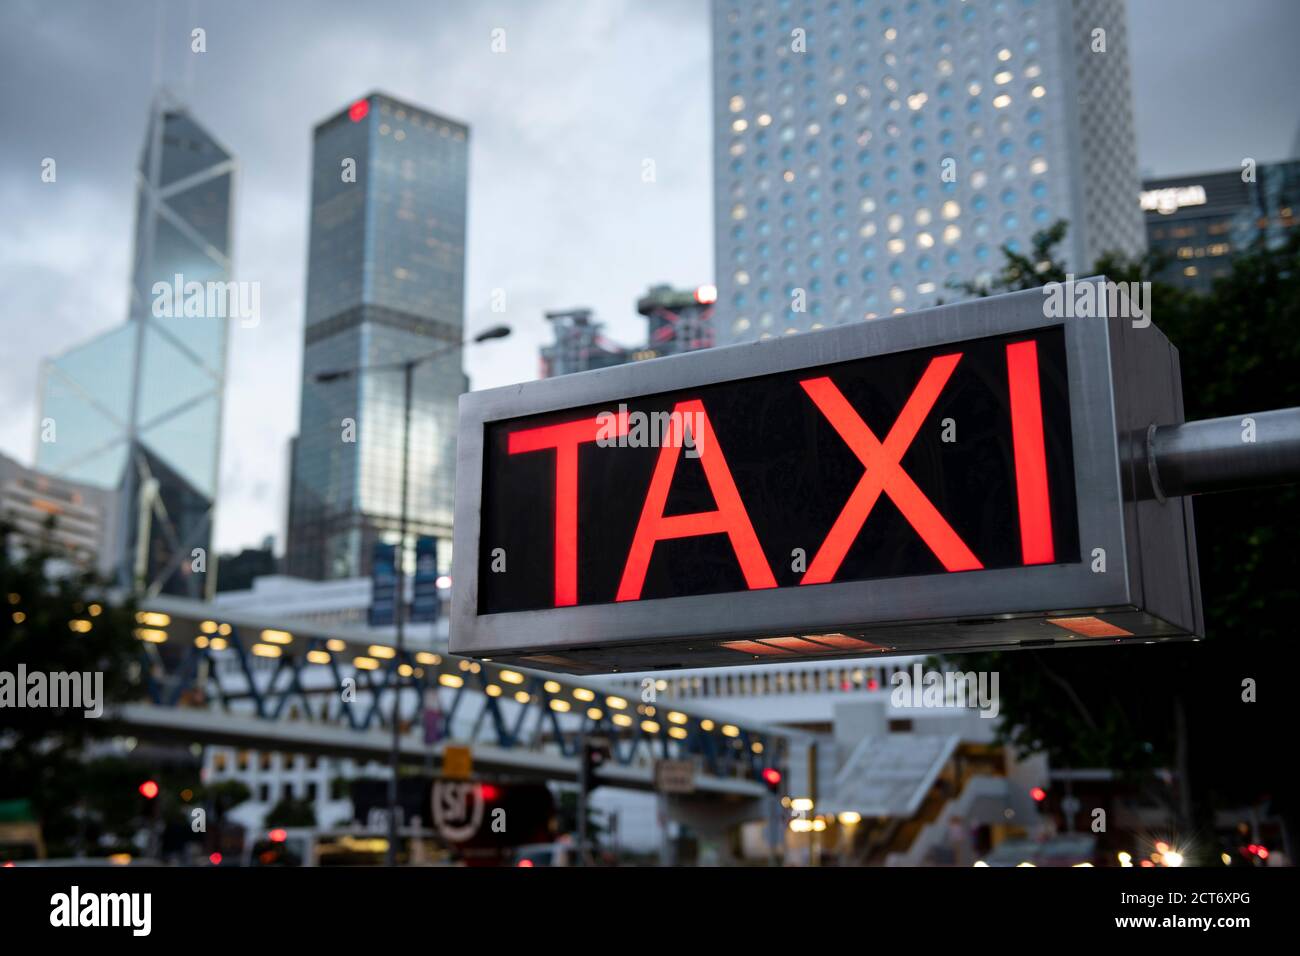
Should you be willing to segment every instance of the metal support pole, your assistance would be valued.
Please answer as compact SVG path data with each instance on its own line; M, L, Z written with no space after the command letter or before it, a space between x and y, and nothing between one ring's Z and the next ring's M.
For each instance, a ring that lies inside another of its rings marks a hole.
M588 796L588 792L591 782L589 773L588 748L588 739L585 729L579 732L578 745L579 762L578 775L578 789L576 807L578 837L576 866L586 866Z
M391 772L388 792L389 814L389 843L386 859L387 866L397 865L397 847L399 836L399 801L401 665L404 649L405 599L405 575L404 564L408 517L409 444L413 374L416 362L408 362L403 365L404 381L404 404L402 434L399 540L395 565L396 587L395 617L396 633L396 655L394 659L394 693L392 717Z
M389 828L389 845L386 857L387 866L395 866L397 861L399 768L400 764L400 730L401 668L404 651L405 607L405 581L404 560L408 521L408 490L410 427L412 408L413 374L416 368L424 363L462 349L466 343L456 342L419 356L399 362L316 372L313 378L316 383L328 383L367 371L376 372L402 371L404 376L404 396L401 465L400 537L395 564L396 590L395 622L396 628L396 655L394 661L394 696L392 713L391 775L388 792ZM508 336L511 331L508 326L498 325L479 333L471 341L476 343Z
M1146 460L1152 495L1159 500L1172 497L1273 485L1300 481L1300 408L1288 408L1165 426L1150 426L1146 438Z

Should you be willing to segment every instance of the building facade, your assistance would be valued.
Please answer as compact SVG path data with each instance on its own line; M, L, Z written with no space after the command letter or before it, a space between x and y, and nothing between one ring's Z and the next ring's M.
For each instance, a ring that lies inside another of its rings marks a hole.
M70 559L75 565L105 573L110 570L104 560L111 543L114 496L109 490L54 477L26 467L0 453L0 518L20 540L23 546L43 546Z
M410 440L409 543L420 533L449 539L453 508L457 399L468 387L457 348L462 338L468 155L467 126L375 92L316 126L315 134L300 429L293 444L286 572L299 578L330 579L369 575L374 543L398 538L402 451L403 377L400 371L364 371L323 382L315 379L322 372L396 363L451 346L445 355L420 365L414 373Z
M237 164L231 154L180 105L163 93L152 108L138 171L134 252L127 322L42 364L35 454L36 468L50 475L117 491L117 551L109 560L120 583L146 591L200 597L211 592L207 570L217 493L228 327L241 319L240 304L251 300L231 277L232 198Z
M629 350L607 338L603 332L604 324L593 320L591 309L581 308L547 312L544 317L552 324L556 342L542 348L540 354L540 377L545 378L623 364L629 360Z
M1140 204L1145 216L1148 242L1151 251L1159 254L1165 263L1158 275L1159 279L1193 292L1209 292L1214 280L1230 273L1232 257L1257 246L1278 248L1300 224L1300 158L1286 161L1243 169L1188 176L1149 179L1143 182Z
M646 318L649 324L647 345L634 356L639 359L677 354L712 347L715 343L715 333L713 325L714 307L717 296L716 286L708 285L691 290L676 290L666 284L652 287L637 303L638 312Z
M547 312L544 317L553 325L556 341L540 350L540 377L545 378L603 368L711 347L715 344L713 317L717 293L716 287L707 285L685 290L658 283L637 301L637 312L647 320L647 339L644 345L625 347L611 340L604 334L604 323L593 320L591 309L583 308Z
M1071 268L1086 271L1105 250L1137 255L1145 246L1141 212L1133 202L1138 183L1123 0L904 0L868 3L864 0L713 0L715 269L718 277L717 343L728 344L922 308L963 297L961 283L986 284L1001 266L1001 245L1026 253L1034 233L1063 218L1070 223L1063 254Z

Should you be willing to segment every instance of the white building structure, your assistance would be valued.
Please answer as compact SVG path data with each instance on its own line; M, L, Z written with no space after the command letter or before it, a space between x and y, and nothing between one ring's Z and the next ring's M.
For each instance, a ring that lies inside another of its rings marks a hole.
M972 281L986 285L1002 264L1001 246L1028 254L1033 234L1061 218L1070 222L1063 254L1071 269L1086 275L1103 251L1137 254L1146 248L1135 143L1124 3L1113 0L713 0L714 184L718 344L730 344L917 309L966 297L952 286Z

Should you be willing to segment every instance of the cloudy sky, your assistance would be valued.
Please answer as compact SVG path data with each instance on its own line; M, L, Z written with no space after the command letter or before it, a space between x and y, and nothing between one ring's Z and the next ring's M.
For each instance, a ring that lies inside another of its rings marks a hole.
M489 309L493 288L504 288L513 338L469 350L466 365L476 389L537 377L537 348L550 338L542 311L576 304L594 307L615 338L634 343L644 332L634 299L655 281L690 287L712 279L709 30L706 0L387 0L362 4L346 0L175 0L6 0L0 7L0 285L5 302L0 339L0 451L31 463L38 361L123 321L127 301L135 171L152 87L159 75L240 161L235 243L236 278L261 282L262 323L255 330L232 326L217 545L224 551L283 534L288 438L296 430L305 273L311 127L363 93L378 89L468 122L472 126L466 312L470 333L504 318ZM1140 163L1144 173L1169 175L1237 167L1245 155L1265 162L1287 156L1299 125L1300 3L1285 0L1129 0ZM207 53L190 53L190 30L199 25L207 32ZM58 183L39 181L44 156L58 160ZM492 30L505 29L507 53L491 52ZM657 182L641 182L643 159L655 159Z

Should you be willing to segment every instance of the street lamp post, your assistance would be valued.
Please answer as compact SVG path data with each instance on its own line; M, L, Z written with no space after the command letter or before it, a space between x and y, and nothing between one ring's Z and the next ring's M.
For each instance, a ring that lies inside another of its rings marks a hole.
M395 565L397 598L395 609L396 652L392 665L394 695L392 708L391 769L388 791L388 813L389 835L385 865L395 866L397 862L398 824L398 790L400 759L400 667L404 653L405 607L405 547L408 522L408 487L410 426L414 370L419 366L431 360L462 349L468 344L507 337L511 332L510 326L498 325L483 331L467 342L453 343L420 356L400 362L319 372L312 379L318 383L326 383L350 377L361 372L378 372L399 371L403 372L403 407L399 541Z

